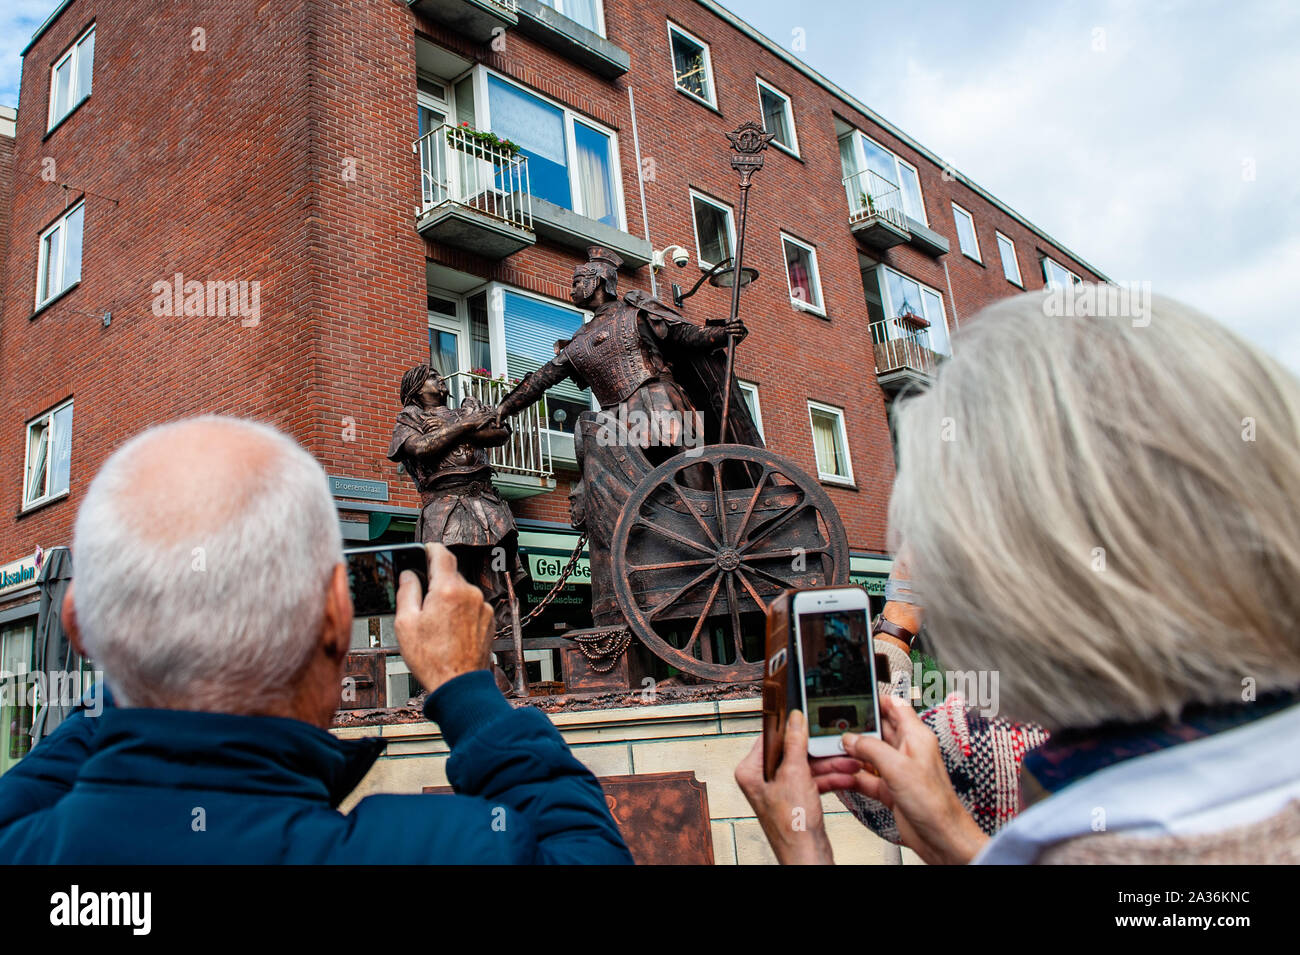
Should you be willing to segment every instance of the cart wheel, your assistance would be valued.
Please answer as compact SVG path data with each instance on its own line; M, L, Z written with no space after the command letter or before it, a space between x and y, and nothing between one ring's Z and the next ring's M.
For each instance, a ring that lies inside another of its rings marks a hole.
M848 542L836 509L823 487L791 462L767 450L745 445L714 445L697 454L680 453L651 471L632 492L617 521L611 547L612 570L618 606L633 633L659 658L686 673L717 682L746 682L762 679L764 655L764 609L784 589L848 583Z

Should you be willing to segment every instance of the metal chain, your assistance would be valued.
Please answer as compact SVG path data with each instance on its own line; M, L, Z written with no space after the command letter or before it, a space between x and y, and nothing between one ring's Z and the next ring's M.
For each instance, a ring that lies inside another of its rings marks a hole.
M550 591L537 606L520 620L521 629L545 609L552 602L566 582L574 569L588 538L588 534L584 532L579 538L569 560L563 569L557 581ZM494 638L502 637L511 634L514 625L506 625L496 631Z
M631 641L631 631L626 627L610 627L597 631L575 635L571 638L576 642L594 671L598 673L607 673L617 665L618 658L627 648Z

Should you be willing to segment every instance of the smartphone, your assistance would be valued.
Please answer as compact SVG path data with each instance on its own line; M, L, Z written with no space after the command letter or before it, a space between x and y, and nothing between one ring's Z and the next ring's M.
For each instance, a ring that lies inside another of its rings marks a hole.
M406 569L415 572L421 583L422 592L427 592L428 580L428 556L423 544L382 545L344 550L355 617L366 617L391 615L396 613L396 596L401 573Z
M793 644L802 668L799 680L802 710L806 717L809 731L808 754L815 757L844 754L840 735L847 732L879 736L880 719L873 645L870 635L868 594L860 587L817 588L795 593L792 600Z

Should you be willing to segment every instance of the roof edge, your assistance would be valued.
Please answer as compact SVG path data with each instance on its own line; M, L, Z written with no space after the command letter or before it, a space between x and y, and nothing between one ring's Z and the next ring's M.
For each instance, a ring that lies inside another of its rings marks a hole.
M54 10L49 14L45 20L37 29L30 40L20 52L20 56L25 57L28 52L74 0L62 0Z

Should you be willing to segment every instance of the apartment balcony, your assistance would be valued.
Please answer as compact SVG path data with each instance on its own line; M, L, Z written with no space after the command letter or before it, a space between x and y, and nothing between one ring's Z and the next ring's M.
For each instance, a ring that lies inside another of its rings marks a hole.
M474 130L444 124L423 135L413 146L419 158L421 203L417 211L416 229L426 238L497 261L535 243L527 160L506 147L478 139Z
M920 316L907 316L887 319L869 324L878 381L887 394L894 395L906 389L922 389L928 386L938 364L945 356L931 349L928 326Z
M519 31L550 47L574 62L608 79L613 79L626 73L630 67L629 53L603 37L538 0L516 0L518 5Z
M897 185L871 171L867 170L845 178L844 184L850 207L850 228L863 244L877 252L911 241L907 217L904 211L901 192Z
M494 484L504 499L517 499L547 492L555 488L549 432L543 426L547 420L544 400L510 418L513 430L507 444L489 449L491 462L495 471ZM461 372L451 376L449 383L454 401L458 403L471 396L485 405L497 405L514 386L510 381L469 372Z
M492 40L498 30L509 30L518 24L517 0L408 0L408 5L418 14L452 29L479 43L486 43Z

